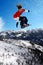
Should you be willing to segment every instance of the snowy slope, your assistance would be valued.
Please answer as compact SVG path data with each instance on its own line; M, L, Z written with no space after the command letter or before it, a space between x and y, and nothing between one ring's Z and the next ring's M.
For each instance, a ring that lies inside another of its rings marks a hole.
M13 31L10 31L0 32L0 65L43 65L43 46L42 45L43 41L43 37L42 34L43 36L43 31L41 30L42 31L36 30L38 31L34 30L36 31L32 30L34 31L15 31L17 32ZM40 34L40 35L39 36L39 34Z
M13 43L9 44L10 43L6 43L2 41L0 41L0 65L2 64L3 65L12 65L10 64L15 65L29 65L27 64L31 65L30 64L34 65L36 62L36 65L39 65L40 64L37 57L39 56L35 56L34 52L35 53L36 52L32 49L32 45L28 42L20 40L19 41L20 43L17 42L17 40L16 41L17 43L16 44L13 40ZM20 41L21 41L22 42L20 42ZM29 43L29 44L28 45L28 43ZM37 54L36 53L36 55L37 55ZM33 60L33 58L34 58L34 59Z
M22 56L24 54L28 53L28 50L26 48L21 48L22 47L16 46L16 45L13 45L0 41L0 64L3 63L4 65L8 64L9 65L9 64L12 64L13 65L14 64L14 65L18 65L18 63L24 63L24 65L25 65L25 62L26 60L24 59L24 57ZM22 55L21 55L22 54Z

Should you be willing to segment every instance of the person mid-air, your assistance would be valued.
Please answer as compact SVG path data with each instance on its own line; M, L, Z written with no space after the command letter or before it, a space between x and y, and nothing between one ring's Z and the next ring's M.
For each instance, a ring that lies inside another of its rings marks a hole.
M30 12L30 10L27 10L21 7L23 6L20 4L17 5L18 10L13 16L16 21L16 27L18 27L18 21L20 21L21 28L23 28L27 26L29 26L27 17L26 16L22 16L23 13L26 12Z

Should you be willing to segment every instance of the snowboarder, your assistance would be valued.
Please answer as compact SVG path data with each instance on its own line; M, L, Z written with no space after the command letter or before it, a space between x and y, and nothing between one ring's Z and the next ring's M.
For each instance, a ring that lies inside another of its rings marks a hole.
M18 27L18 21L20 21L21 28L22 28L26 25L30 25L26 22L28 22L28 20L25 16L21 16L23 12L30 12L30 10L27 10L21 7L23 6L20 4L17 5L18 11L13 15L15 16L13 16L16 21L16 27Z

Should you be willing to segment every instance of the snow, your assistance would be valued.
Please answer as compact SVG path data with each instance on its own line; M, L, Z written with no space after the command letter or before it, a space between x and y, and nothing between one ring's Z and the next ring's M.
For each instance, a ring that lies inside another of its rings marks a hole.
M3 65L20 65L18 64L22 65L23 62L23 65L27 65L26 62L27 61L29 60L29 65L31 64L31 60L32 60L33 64L32 62L32 65L34 65L35 61L31 59L34 58L31 56L34 56L34 54L31 54L34 52L31 53L32 45L29 41L19 40L20 41L14 40L9 44L8 42L0 41L0 65L2 64ZM36 45L37 44L33 45L36 46L34 47L39 49L39 46L41 51L42 48L43 50L43 47ZM28 50L28 47L31 48L31 49ZM35 60L38 61L38 59ZM39 65L38 63L37 65ZM10 41L11 41L11 40L10 39ZM36 57L35 56L35 58L36 58ZM26 59L25 60L25 58L26 58Z
M37 54L34 54L35 53L34 50L35 50L37 49L40 50L43 53L43 46L34 43L34 45L32 45L32 43L31 44L29 40L22 40L22 39L18 39L20 37L22 38L21 36L22 36L22 34L24 34L24 32L26 33L26 31L25 30L23 31L22 29L21 31L18 32L18 31L8 31L8 33L10 35L10 37L8 36L9 37L8 39L6 37L5 38L3 37L4 40L3 41L0 41L0 65L40 65L40 63L38 62L39 60L38 56L37 56ZM6 32L2 32L0 35L6 36L8 34L6 33L7 31ZM24 38L25 38L30 35L28 35L29 33L31 33L31 31L28 33L28 31L27 32L28 34L26 34L26 36L24 35ZM13 39L14 36L16 36L17 39ZM17 34L15 34L14 35L10 33L17 33ZM34 33L36 32L33 30ZM31 64L31 61L32 61L32 64ZM10 37L12 37L12 39ZM35 40L33 39L33 40ZM33 49L31 50L31 49ZM38 31L37 31L38 32ZM39 54L40 55L40 54ZM36 55L36 56L35 56ZM37 57L36 56L37 56ZM26 63L27 62L27 63Z
M19 54L28 52L28 50L26 48L24 51L24 48L20 49L18 48L20 47L16 46L6 43L2 41L0 41L0 64L1 62L5 64L4 65L7 63L7 64L11 63L10 64L12 63L16 65L18 65L16 61L19 57L18 53ZM22 58L21 62L23 62L23 58L21 57Z
M8 35L4 32L5 33L1 33L1 35L5 36Z
M24 46L31 47L33 45L29 43L31 42L22 40L22 44L23 43L26 45Z
M17 32L26 32L26 30L22 29L20 30L14 31Z
M36 48L42 52L43 52L43 46L41 46L36 44L34 45L35 47Z
M7 51L5 51L5 48L9 47L8 48L10 47L9 44L5 43L0 41L0 51L1 49L0 54L0 62L7 63L12 62L12 59L14 62L17 57L17 56L12 57L14 56L12 56L11 55L12 53L10 51L10 53ZM7 56L11 56L10 58ZM9 48L9 50L10 50L10 49ZM10 55L8 55L8 54L9 54Z
M23 34L19 34L17 35L15 36L18 37L19 37Z

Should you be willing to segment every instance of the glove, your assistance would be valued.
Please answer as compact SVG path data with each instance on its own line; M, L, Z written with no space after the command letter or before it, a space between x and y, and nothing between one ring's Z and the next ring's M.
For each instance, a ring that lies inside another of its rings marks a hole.
M18 27L18 21L16 24L16 27Z
M27 11L30 12L30 10Z

